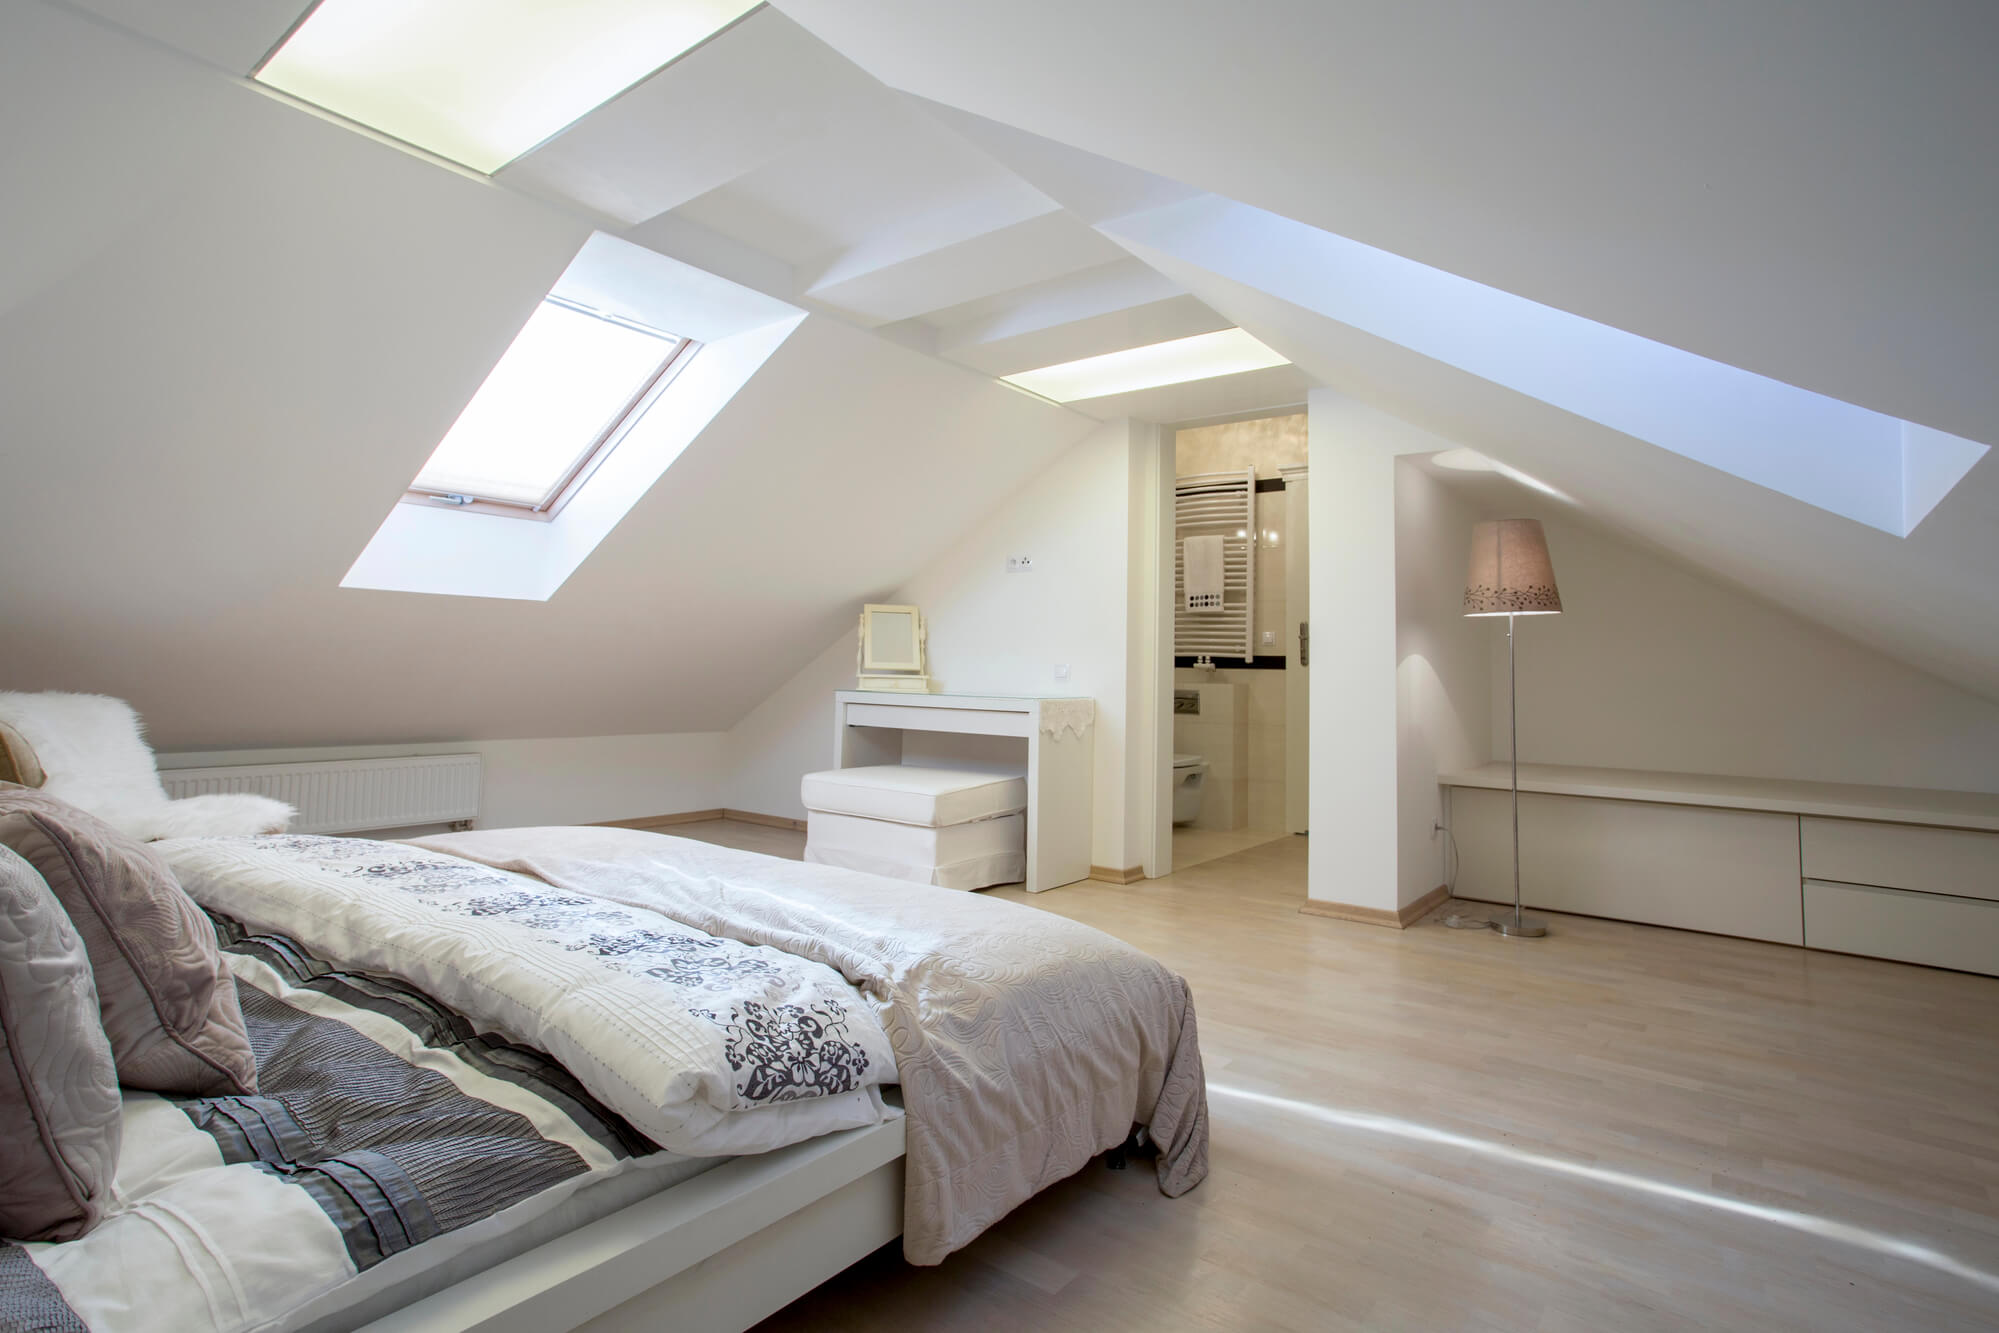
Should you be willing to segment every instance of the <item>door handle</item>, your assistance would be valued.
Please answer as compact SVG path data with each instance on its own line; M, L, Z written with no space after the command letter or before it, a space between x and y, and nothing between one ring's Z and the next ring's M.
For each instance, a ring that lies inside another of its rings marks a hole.
M1309 666L1310 644L1309 623L1300 621L1298 629L1299 651L1299 666Z

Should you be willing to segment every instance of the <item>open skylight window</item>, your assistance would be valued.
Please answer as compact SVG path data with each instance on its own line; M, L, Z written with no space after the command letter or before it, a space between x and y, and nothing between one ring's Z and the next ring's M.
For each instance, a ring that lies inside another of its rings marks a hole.
M692 350L687 340L551 297L543 300L412 483L410 497L420 502L501 507L500 511L541 517L552 513L665 384L669 374Z
M806 318L799 308L616 237L598 233L588 239L545 295L419 474L416 485L391 510L340 583L348 589L536 600L552 597ZM480 512L542 521L492 521Z
M759 6L758 0L378 0L320 0L254 76L262 83L480 172L493 173Z

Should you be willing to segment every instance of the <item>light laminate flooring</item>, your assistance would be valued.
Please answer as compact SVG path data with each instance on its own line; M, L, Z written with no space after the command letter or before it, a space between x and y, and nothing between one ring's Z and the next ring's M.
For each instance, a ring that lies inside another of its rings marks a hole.
M1292 835L1282 830L1214 830L1189 826L1174 828L1172 832L1172 864L1176 871L1186 869L1269 842Z
M1481 1330L1991 1330L1999 1327L1999 980L1716 937L1560 916L1539 942L1449 930L1432 920L1404 932L1301 915L1306 839L1285 838L1129 887L1088 882L1037 895L996 892L1116 933L1185 974L1193 986L1210 1086L1212 1176L1179 1201L1160 1197L1143 1162L1117 1173L1095 1164L1029 1202L971 1246L935 1268L908 1268L891 1246L774 1315L762 1330L1476 1329Z

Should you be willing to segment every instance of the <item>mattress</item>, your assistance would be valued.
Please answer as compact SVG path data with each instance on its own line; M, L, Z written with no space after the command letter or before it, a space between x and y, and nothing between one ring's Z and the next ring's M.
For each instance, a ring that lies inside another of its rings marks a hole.
M934 827L813 810L808 817L807 861L956 889L970 889L1022 881L1025 876L1025 815L1017 814Z
M887 765L830 770L806 775L801 786L801 800L808 812L855 816L925 827L946 827L1020 813L1027 808L1027 789L1025 777L1009 777L974 771Z

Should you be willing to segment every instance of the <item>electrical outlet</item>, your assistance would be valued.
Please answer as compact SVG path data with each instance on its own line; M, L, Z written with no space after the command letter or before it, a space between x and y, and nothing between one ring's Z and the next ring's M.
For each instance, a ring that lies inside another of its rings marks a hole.
M1024 573L1033 572L1033 564L1032 557L1024 555L1007 557L1006 568L1007 573Z
M1070 665L1065 663L1059 663L1054 665L1053 672L1055 680L1068 680L1070 676Z

